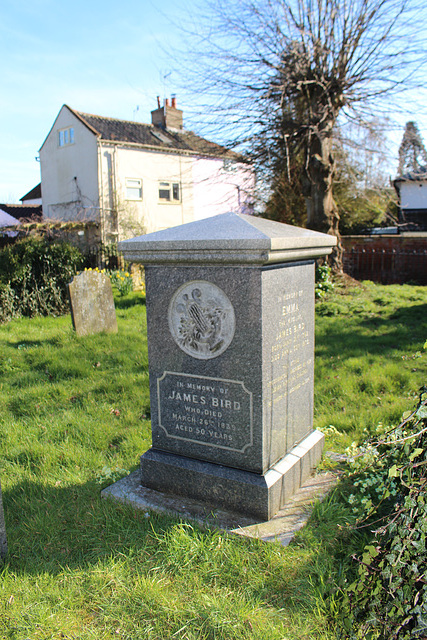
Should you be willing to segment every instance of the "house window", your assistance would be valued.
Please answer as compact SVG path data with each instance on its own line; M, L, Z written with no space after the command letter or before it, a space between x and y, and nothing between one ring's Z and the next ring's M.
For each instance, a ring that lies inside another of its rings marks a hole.
M171 182L161 181L159 184L159 200L162 202L179 202L181 198L180 193L180 184Z
M74 128L72 127L68 127L70 128L64 129L59 131L59 146L64 146L69 145L74 143Z
M126 181L126 200L142 200L142 179L128 178Z

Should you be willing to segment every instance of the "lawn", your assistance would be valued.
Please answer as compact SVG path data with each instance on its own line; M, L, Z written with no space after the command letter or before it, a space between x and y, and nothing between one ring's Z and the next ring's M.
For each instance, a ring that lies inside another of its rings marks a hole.
M317 507L311 524L289 548L228 535L163 516L136 511L100 499L100 489L137 467L140 454L151 444L144 299L136 293L116 300L119 334L76 338L69 317L18 319L0 327L1 478L10 553L0 583L0 637L17 639L114 639L138 640L302 639L331 640L336 637L328 619L334 606L333 592L345 546L335 526L346 517L331 500ZM316 340L315 426L327 430L327 449L341 451L382 422L389 424L397 421L403 411L413 406L418 388L427 381L427 355L422 346L427 338L426 288L415 286L384 286L369 284L337 290L317 305Z
M427 383L427 354L423 348L427 335L427 288L420 286L380 285L367 282L362 286L339 289L326 301L318 303L316 307L315 408L315 427L322 428L331 424L343 435L328 442L328 446L341 447L364 437L365 430L372 434L380 421L386 425L396 423L402 414L416 402L419 387Z

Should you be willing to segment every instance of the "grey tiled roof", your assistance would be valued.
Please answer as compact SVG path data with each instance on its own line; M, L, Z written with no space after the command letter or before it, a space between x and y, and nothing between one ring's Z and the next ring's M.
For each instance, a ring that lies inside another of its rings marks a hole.
M36 219L42 215L42 205L15 204L0 203L0 209L10 215L19 220L25 218L30 218Z
M217 144L198 136L191 131L166 129L157 126L88 114L71 110L84 122L103 140L137 144L179 151L185 151L236 159L241 159L239 155Z
M41 183L37 185L27 193L21 198L20 199L20 200L24 205L26 200L41 198Z

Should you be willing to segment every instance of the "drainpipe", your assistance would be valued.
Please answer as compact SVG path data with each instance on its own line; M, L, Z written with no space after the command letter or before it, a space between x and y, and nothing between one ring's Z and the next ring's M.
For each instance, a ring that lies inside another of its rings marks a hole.
M120 241L119 234L119 217L118 206L117 185L116 181L117 171L117 158L116 154L117 150L117 146L114 144L113 149L111 168L112 172L111 181L113 189L113 195L112 202L113 200L114 213L116 217L116 223L117 241Z
M102 160L102 144L100 140L98 140L98 192L99 202L100 222L101 240L101 244L105 245L105 223L104 200L104 188L103 183Z
M180 179L179 177L180 187L181 208L181 219L183 225L184 223L184 215L183 190L182 169L182 158L180 154L179 156L179 173ZM194 219L194 215L193 213L193 217Z

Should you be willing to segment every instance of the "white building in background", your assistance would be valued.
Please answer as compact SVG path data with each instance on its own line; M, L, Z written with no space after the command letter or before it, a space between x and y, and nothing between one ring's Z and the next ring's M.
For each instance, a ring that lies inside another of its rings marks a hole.
M64 104L40 150L42 199L44 219L69 221L86 220L94 221L99 225L100 239L104 244L230 211L248 213L252 211L255 183L254 171L237 154L183 129L183 112L176 108L176 101L173 97L169 106L169 100L152 112L152 125L115 119L78 112Z
M423 167L416 171L397 177L393 183L397 192L399 200L399 212L400 222L415 224L420 231L427 231L427 167Z
M41 207L42 203L41 189L41 185L40 183L37 185L22 197L20 198L20 202L24 205L37 205Z
M0 236L5 236L14 237L18 234L17 230L10 230L4 231L3 228L18 226L27 222L39 222L42 218L42 208L41 204L30 204L26 203L22 204L12 204L0 203Z

